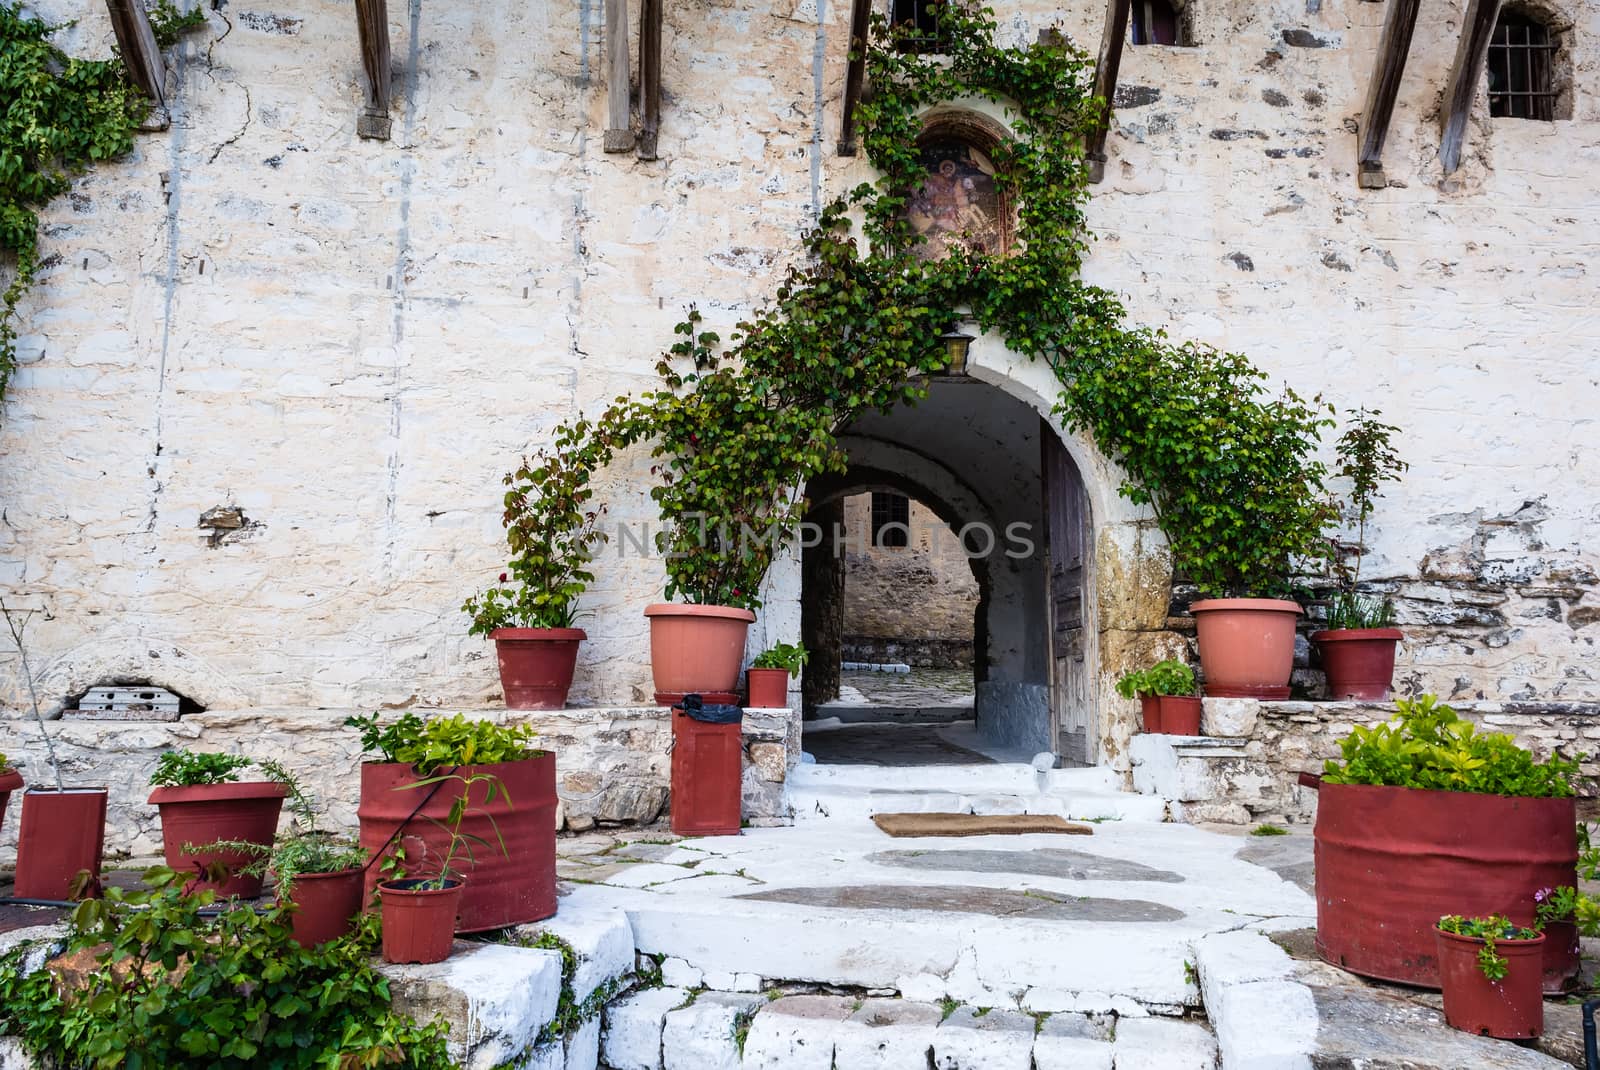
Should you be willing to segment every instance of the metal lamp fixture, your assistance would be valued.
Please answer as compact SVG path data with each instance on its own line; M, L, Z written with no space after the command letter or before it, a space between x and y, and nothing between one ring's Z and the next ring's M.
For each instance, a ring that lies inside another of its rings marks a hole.
M967 364L969 347L974 337L954 329L941 335L940 339L946 348L947 365L944 374L949 377L964 377L967 373Z

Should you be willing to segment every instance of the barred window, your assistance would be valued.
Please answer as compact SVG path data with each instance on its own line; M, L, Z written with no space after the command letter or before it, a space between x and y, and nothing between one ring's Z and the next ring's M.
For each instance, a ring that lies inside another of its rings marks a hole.
M1167 0L1133 0L1131 7L1130 32L1129 42L1134 45L1184 45L1181 19L1178 10Z
M908 36L899 38L898 47L903 51L926 53L940 53L946 51L945 35L938 21L943 0L892 0L891 22L898 28L913 32Z
M909 545L909 499L904 495L887 492L873 492L871 498L872 544L877 547L892 548L903 548Z
M1554 79L1553 58L1558 46L1547 25L1524 15L1509 12L1501 15L1488 48L1487 63L1490 116L1553 121L1559 92Z

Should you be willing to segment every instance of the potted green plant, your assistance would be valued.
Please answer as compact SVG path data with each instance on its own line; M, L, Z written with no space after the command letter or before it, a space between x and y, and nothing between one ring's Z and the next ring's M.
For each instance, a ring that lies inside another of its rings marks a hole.
M97 894L102 863L108 792L104 787L66 788L54 742L42 712L25 640L25 629L36 610L14 610L0 597L0 611L16 649L29 696L32 715L44 745L51 775L51 784L30 786L23 793L12 894L23 899L65 900Z
M1116 684L1117 693L1125 698L1139 698L1145 733L1199 736L1202 707L1193 671L1187 664L1168 658L1145 669L1125 674Z
M1542 951L1546 934L1536 929L1517 925L1504 916L1471 917L1450 914L1439 918L1435 929L1445 1017L1449 1025L1469 1033L1505 1039L1532 1039L1543 1033Z
M804 645L780 643L760 653L747 671L748 705L754 708L782 708L788 706L788 688L791 677L798 677L809 657Z
M148 782L153 789L147 802L159 808L166 865L175 870L199 872L192 890L214 889L220 897L255 897L261 893L262 876L245 871L254 853L212 844L245 842L267 850L273 842L288 785L272 777L263 781L239 781L240 772L258 764L246 756L209 752L193 752L182 748L162 753ZM214 881L204 873L215 863L226 869L226 877Z
M360 730L364 748L382 760L362 762L359 809L360 843L370 857L406 856L433 859L450 857L451 835L445 831L456 802L443 788L443 776L454 775L470 781L461 832L476 841L503 840L508 850L453 863L464 886L459 912L459 932L475 932L540 920L556 913L555 848L556 824L555 755L533 746L534 731L528 726L469 719L460 714L426 719L411 712L384 726L375 715L349 718L345 723ZM368 868L365 885L369 897L379 881L378 867ZM420 792L411 786L421 779L429 782Z
M1345 520L1355 526L1355 543L1333 542L1333 562L1341 586L1328 603L1325 627L1310 636L1320 655L1331 698L1382 701L1390 696L1397 644L1404 636L1396 627L1392 600L1358 593L1362 562L1366 549L1367 525L1383 482L1396 480L1407 467L1392 447L1391 437L1400 428L1378 421L1379 411L1358 410L1337 444L1339 476L1349 481L1350 493L1341 511Z
M589 508L592 492L587 465L576 462L565 437L572 429L562 428L554 445L533 455L507 476L502 520L512 556L507 569L498 575L499 584L467 599L462 608L471 618L469 633L494 640L505 703L511 709L564 709L574 676L579 646L587 634L574 626L577 601L594 577L588 567L595 545L604 538L597 525L602 510Z
M201 849L215 854L227 853L250 859L239 867L238 872L260 878L270 873L274 879L277 902L287 911L291 936L301 947L313 947L351 933L362 909L364 868L369 856L354 840L320 829L315 804L292 772L277 762L268 760L258 763L265 773L287 787L287 805L292 817L290 828L278 834L270 845L248 840L224 841L206 845Z
M0 824L3 824L4 817L8 801L11 793L24 787L24 781L20 774L10 763L4 754L0 752Z
M1540 890L1576 885L1578 842L1572 778L1577 764L1555 756L1541 762L1507 735L1481 732L1429 694L1413 700L1399 700L1397 719L1371 728L1357 727L1341 744L1341 760L1329 760L1321 777L1314 833L1318 950L1327 961L1364 976L1427 987L1441 983L1434 929L1439 917L1454 911L1474 917L1505 913L1520 926L1533 926ZM1578 969L1572 944L1545 943L1546 986L1558 986Z
M466 773L454 771L423 777L400 786L400 790L436 789L450 784L448 810L443 818L429 818L444 838L444 846L431 866L426 848L421 858L413 860L409 854L393 855L387 860L385 877L377 886L381 906L383 927L382 954L386 962L432 964L448 957L460 914L468 875L477 871L478 860L472 848L492 846L488 839L462 830L470 810L477 809L494 835L501 857L510 857L491 810L497 798L504 796L504 787L493 773L474 771ZM431 877L414 876L416 862L435 871ZM471 800L476 788L482 805L474 807Z

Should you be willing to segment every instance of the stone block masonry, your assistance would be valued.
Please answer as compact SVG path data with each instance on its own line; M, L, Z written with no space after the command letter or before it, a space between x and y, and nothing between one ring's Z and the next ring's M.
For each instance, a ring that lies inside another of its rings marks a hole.
M351 711L259 709L186 715L174 722L67 720L49 722L67 784L105 786L111 790L105 841L109 858L160 856L161 838L157 810L147 804L149 775L162 752L175 748L236 753L280 760L297 774L326 811L330 827L355 827L361 755L358 733L341 723ZM558 827L578 832L599 825L646 825L668 814L670 772L670 720L664 707L539 712L475 711L474 716L535 726L539 743L557 755ZM744 819L753 826L789 823L783 783L800 757L798 714L787 710L749 710L745 719ZM9 756L30 783L44 783L50 775L36 724L22 719L0 719L0 752ZM0 867L14 862L16 836L0 834ZM14 804L7 809L7 825L14 830L20 808Z

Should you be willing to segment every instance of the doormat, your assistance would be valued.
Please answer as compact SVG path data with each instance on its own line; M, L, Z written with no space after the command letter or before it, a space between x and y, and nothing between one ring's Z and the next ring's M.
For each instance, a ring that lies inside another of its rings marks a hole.
M940 836L955 837L1002 834L1009 835L1044 833L1079 835L1093 835L1093 828L1087 825L1072 823L1056 815L984 815L930 812L926 813L882 813L874 815L872 819L879 829L893 837L923 837Z

